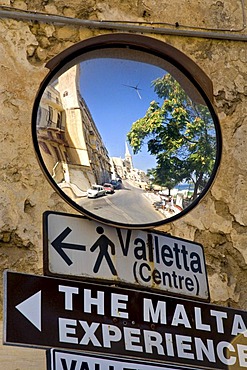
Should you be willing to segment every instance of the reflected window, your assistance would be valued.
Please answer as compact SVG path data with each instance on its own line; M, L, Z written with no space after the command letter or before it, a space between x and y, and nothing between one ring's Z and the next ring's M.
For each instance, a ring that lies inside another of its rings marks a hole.
M58 113L57 116L57 128L61 129L62 124L62 120L61 113Z
M47 124L48 126L52 126L53 111L53 109L50 105L48 108L48 120Z
M56 155L56 159L61 162L62 160L62 158L59 151L57 147L53 147L54 150Z
M39 143L42 149L42 151L43 149L45 153L51 155L51 153L46 143L45 143L41 141L39 142L41 143Z

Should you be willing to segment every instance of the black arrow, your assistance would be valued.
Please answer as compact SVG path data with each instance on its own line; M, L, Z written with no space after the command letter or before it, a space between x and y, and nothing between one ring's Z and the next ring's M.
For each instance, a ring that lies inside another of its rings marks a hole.
M70 266L73 262L64 251L63 249L81 250L84 251L86 250L86 246L82 245L68 243L64 243L63 240L69 235L72 230L68 227L51 243L51 244L62 258L63 258L66 263Z

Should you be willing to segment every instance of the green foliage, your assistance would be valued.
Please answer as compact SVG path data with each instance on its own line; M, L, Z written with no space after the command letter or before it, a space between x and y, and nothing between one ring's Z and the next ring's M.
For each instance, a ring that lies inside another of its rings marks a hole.
M152 84L157 95L160 99L164 99L162 105L154 101L152 101L144 117L139 119L133 123L131 129L127 135L127 138L135 154L139 152L146 141L149 153L156 156L157 167L151 170L156 184L166 186L169 190L179 182L184 180L193 182L195 186L194 198L203 187L210 175L214 165L216 150L215 130L212 118L207 106L193 102L180 85L169 73L160 78L156 79Z

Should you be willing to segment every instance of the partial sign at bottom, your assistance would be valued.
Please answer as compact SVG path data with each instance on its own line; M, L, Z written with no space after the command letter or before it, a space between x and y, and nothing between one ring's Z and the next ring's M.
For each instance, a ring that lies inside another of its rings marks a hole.
M47 369L50 370L111 370L187 370L194 370L196 369L189 368L173 367L164 365L146 364L142 362L130 360L117 359L98 356L85 355L78 352L69 352L52 349L47 352Z

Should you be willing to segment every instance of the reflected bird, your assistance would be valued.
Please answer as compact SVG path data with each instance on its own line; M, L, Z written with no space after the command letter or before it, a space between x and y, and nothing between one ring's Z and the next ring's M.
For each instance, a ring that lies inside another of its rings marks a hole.
M142 99L140 93L138 92L142 89L138 88L138 84L134 86L130 85L123 84L123 86L130 87L128 88L133 88L137 93L140 99Z

